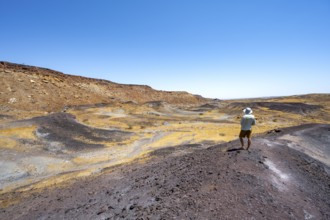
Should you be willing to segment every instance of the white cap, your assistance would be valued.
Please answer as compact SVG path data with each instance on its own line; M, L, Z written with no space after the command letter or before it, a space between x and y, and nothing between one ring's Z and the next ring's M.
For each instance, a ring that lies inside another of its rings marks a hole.
M253 112L251 108L248 107L246 108L242 111L246 114L251 114Z

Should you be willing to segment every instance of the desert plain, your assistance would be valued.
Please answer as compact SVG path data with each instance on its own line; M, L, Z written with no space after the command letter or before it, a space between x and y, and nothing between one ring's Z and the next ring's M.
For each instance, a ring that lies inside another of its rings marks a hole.
M173 92L153 90L150 86L117 84L113 82L65 74L44 68L1 62L0 69L0 219L7 219L277 219L330 219L330 94L314 94L233 100L210 99L184 92ZM258 123L253 129L253 141L250 150L239 150L238 134L244 107L251 107Z

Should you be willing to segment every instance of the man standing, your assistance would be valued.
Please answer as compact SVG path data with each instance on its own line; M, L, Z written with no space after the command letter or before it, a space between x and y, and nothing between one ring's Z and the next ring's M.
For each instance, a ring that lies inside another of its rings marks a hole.
M244 149L244 142L243 138L246 137L248 138L248 143L247 150L248 150L251 144L251 140L252 126L256 124L256 121L254 115L252 115L252 109L248 107L243 110L244 114L244 115L241 120L241 130L239 136L241 144L241 149Z

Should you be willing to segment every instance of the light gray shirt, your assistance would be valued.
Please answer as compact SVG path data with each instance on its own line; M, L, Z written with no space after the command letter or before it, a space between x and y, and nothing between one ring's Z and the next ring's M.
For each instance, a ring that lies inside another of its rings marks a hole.
M241 130L250 130L252 129L252 125L255 125L256 123L256 121L254 115L250 114L246 114L242 117L241 122Z

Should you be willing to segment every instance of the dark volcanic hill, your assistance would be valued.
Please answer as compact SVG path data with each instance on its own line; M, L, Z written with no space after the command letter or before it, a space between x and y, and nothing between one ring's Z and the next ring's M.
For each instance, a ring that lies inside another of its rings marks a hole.
M200 96L190 94L186 92L179 92L161 91L155 90L148 86L142 85L128 85L120 84L109 81L64 74L60 72L44 68L17 64L6 62L0 62L0 101L1 107L0 112L11 111L12 109L28 111L36 111L53 112L62 110L66 106L105 103L110 103L115 100L124 102L131 101L142 103L152 101L164 101L169 103L178 105L185 104L200 104L205 103L207 99Z

